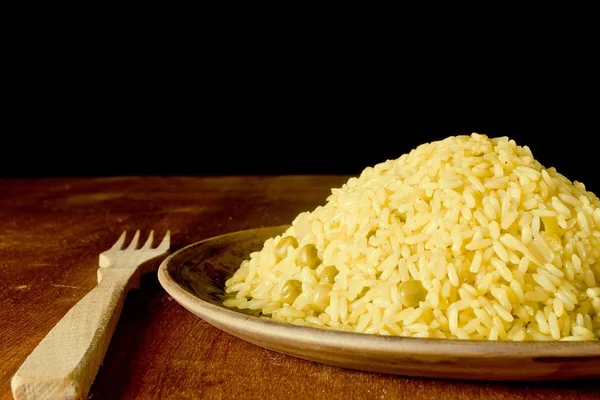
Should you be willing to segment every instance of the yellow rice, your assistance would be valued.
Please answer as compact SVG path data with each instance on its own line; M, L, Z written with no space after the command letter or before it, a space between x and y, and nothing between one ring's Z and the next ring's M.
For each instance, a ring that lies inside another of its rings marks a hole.
M223 303L229 307L258 310L263 316L287 323L370 334L422 337L494 340L587 340L600 339L600 199L580 182L572 182L553 168L546 168L537 161L527 146L520 146L508 137L491 138L473 132L423 144L396 159L365 168L359 176L351 178L339 188L334 188L324 204L298 215L284 234L266 240L262 249L250 255L224 286L230 297ZM401 285L408 280L421 282L424 295L417 304L407 306L402 300ZM300 249L308 243L316 246L319 262L312 268L299 263ZM282 290L289 280L302 282L299 295L289 304L283 302ZM299 245L289 246L282 257L276 256L275 250L281 239L292 235ZM335 282L325 283L322 278L325 268L335 266Z

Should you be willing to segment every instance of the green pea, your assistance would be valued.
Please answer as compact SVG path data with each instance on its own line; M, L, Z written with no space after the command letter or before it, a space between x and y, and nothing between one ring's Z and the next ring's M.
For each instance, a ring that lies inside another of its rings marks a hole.
M280 240L275 249L275 254L278 258L282 259L286 256L288 247L291 246L295 249L298 245L298 243L295 237L291 236L285 236Z
M427 292L420 280L408 280L401 283L399 287L400 297L403 304L407 307L417 307L421 301L425 299Z
M284 285L282 289L282 293L281 302L288 304L292 304L295 300L302 292L302 285L301 281L297 280L288 280Z
M335 283L335 277L337 276L338 272L337 268L331 265L326 267L322 270L320 277L320 280L326 283L332 284Z
M298 258L299 264L301 267L307 266L312 269L316 268L320 264L320 260L318 257L318 252L316 246L313 244L306 244L301 250Z

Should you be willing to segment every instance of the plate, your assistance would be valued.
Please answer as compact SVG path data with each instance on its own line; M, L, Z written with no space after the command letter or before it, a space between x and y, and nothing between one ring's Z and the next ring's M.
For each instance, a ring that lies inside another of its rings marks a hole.
M255 345L290 356L343 368L397 375L444 379L508 381L587 379L600 377L600 341L558 342L522 342L415 338L355 333L287 324L256 316L256 311L240 310L223 306L225 282L251 252L260 250L267 238L283 233L288 226L275 226L234 232L193 243L172 253L161 263L158 273L159 282L169 295L186 309L219 329Z

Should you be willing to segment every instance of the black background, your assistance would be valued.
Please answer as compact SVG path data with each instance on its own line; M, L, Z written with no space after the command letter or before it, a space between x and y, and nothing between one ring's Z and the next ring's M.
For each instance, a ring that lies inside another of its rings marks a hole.
M471 121L464 116L461 121L451 120L444 122L446 115L427 115L427 109L404 109L400 103L394 107L384 103L349 102L311 107L298 101L287 101L283 97L281 105L276 101L241 104L188 104L184 102L137 105L115 100L112 106L95 103L88 106L65 102L65 107L53 106L22 119L19 126L13 127L14 135L5 129L4 155L1 159L1 176L6 178L25 177L145 175L194 175L203 176L228 175L337 174L358 174L365 167L390 159L394 159L423 143L441 139L447 136L477 132L491 137L508 136L522 146L528 145L536 158L547 167L554 166L571 180L579 180L595 188L599 185L596 148L593 131L576 125L552 124L552 115L547 115L547 120L537 124L512 118Z
M80 117L77 123L60 117L48 118L47 132L33 136L14 137L1 162L2 178L63 176L182 175L204 176L237 175L335 174L357 175L367 166L398 157L422 143L442 139L447 136L477 132L491 137L508 136L522 146L528 145L536 158L546 167L554 166L569 179L583 181L590 190L600 192L595 142L590 131L556 125L529 126L522 124L504 126L499 123L475 124L447 124L403 118L396 113L361 113L358 108L325 113L319 112L312 114L310 110L284 113L281 109L275 111L247 112L239 109L211 115L195 112L157 116L150 111L123 116L90 114L88 118ZM46 130L42 123L37 128Z
M596 139L598 103L593 96L581 96L576 89L584 87L587 93L594 87L584 72L547 75L543 71L509 59L447 59L436 53L425 63L394 58L392 53L364 45L360 54L347 42L345 55L329 54L324 46L317 52L305 48L301 56L272 45L259 54L254 43L238 44L238 53L223 45L218 52L178 47L171 51L170 42L158 49L148 40L141 50L130 44L116 48L95 46L84 43L61 50L42 43L19 63L18 56L12 60L13 71L7 79L0 159L0 178L147 175L176 175L215 176L220 175L359 174L365 167L400 156L420 144L453 135L477 132L491 137L506 136L530 147L535 157L546 167L554 166L569 179L581 181L593 192L600 193ZM481 65L493 65L495 69L486 71Z

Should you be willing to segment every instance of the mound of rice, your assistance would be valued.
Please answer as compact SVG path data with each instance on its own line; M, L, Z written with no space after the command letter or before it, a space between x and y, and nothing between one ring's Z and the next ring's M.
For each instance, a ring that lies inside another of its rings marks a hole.
M491 138L473 132L423 144L398 158L365 168L359 176L350 178L342 187L333 189L325 204L298 215L284 234L266 240L261 250L251 254L226 283L227 307L260 310L260 315L288 323L369 334L486 340L594 340L600 337L600 206L600 200L580 182L572 182L553 168L546 168L534 158L530 149L506 137Z

